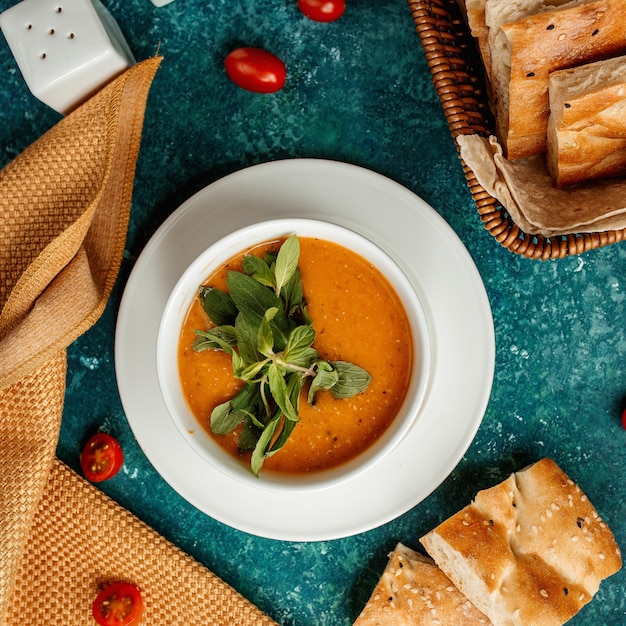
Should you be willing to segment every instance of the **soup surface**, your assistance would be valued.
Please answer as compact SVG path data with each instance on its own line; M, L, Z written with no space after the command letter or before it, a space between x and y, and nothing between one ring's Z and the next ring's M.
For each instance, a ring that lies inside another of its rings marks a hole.
M382 274L360 255L334 243L314 238L300 237L300 256L299 265L307 308L317 335L314 344L323 359L349 361L368 371L372 379L366 391L351 398L336 400L329 391L318 391L314 407L303 397L300 404L300 421L283 448L264 462L263 471L302 473L329 469L350 460L371 446L389 426L398 412L406 396L413 360L411 329L403 306L393 288ZM233 397L243 383L233 377L230 357L222 351L210 350L195 352L192 347L196 329L205 330L212 325L197 299L190 308L180 335L178 360L180 377L186 402L199 423L214 440L231 454L249 464L250 454L237 451L239 429L227 435L214 435L208 422L213 408ZM278 249L281 241L263 243L237 256L206 280L205 284L226 290L226 270L240 270L243 254L263 255L268 249Z

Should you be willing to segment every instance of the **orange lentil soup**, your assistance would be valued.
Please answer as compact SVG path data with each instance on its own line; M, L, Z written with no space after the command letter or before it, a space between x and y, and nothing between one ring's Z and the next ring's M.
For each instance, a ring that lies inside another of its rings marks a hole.
M359 255L337 244L314 238L300 237L300 269L307 308L317 335L314 345L323 359L349 361L367 370L373 379L364 393L345 399L335 399L329 391L318 391L314 407L303 396L300 405L300 421L283 448L264 462L264 470L292 473L302 473L330 469L354 458L373 444L389 426L398 412L406 395L413 363L411 330L404 308L393 288L379 271ZM239 429L227 435L213 435L209 424L211 409L235 395L243 383L233 377L230 357L222 351L210 350L195 352L191 346L195 338L194 329L207 329L211 324L197 298L189 310L181 332L178 357L180 377L186 402L199 423L216 442L235 457L249 464L250 452L242 453L237 450ZM240 270L243 252L206 280L205 284L226 290L226 270ZM245 252L261 255L268 249L277 249L281 242L269 242Z

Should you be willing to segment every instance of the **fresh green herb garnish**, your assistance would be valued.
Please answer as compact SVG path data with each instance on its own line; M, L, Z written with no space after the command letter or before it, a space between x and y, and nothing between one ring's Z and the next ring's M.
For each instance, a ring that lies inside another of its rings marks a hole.
M203 308L215 326L207 330L195 330L194 350L216 349L224 351L231 356L234 376L246 383L232 399L214 408L210 418L210 427L215 434L227 434L243 424L238 444L240 450L252 450L251 470L257 477L265 460L281 449L298 422L300 396L305 384L309 384L307 401L313 405L317 391L328 390L337 398L348 398L366 390L371 379L370 375L360 367L344 361L324 361L313 346L316 335L306 309L299 267L300 243L296 235L287 238L276 253L267 253L263 259L254 255L246 255L242 262L243 272L227 271L227 292L216 288L200 286L199 297Z

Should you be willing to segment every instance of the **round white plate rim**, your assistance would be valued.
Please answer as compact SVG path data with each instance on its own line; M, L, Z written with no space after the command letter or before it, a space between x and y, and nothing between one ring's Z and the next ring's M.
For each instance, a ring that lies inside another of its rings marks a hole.
M360 166L321 159L289 159L256 165L225 176L196 193L167 218L140 254L126 284L119 309L115 341L115 366L121 400L133 433L151 463L170 486L201 511L234 528L266 538L296 541L318 541L340 538L373 529L400 516L427 497L454 469L475 437L490 396L495 363L495 340L490 306L482 280L468 250L444 219L416 194L392 180ZM169 292L186 267L210 242L233 229L260 220L289 216L324 219L352 228L378 244L400 264L414 284L424 306L437 356L432 362L432 381L416 425L389 457L352 481L315 492L290 493L288 499L276 492L250 488L219 473L191 450L169 417L158 388L155 359L156 333ZM385 200L383 211L373 202Z

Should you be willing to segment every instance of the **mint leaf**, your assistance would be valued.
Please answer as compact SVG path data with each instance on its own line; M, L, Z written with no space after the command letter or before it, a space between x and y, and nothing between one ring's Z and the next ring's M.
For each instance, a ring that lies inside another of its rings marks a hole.
M231 297L240 313L249 319L249 321L258 327L261 323L267 310L271 308L282 309L282 302L274 293L249 276L240 272L230 271L227 274L227 283Z
M271 363L268 369L268 378L270 391L274 400L287 419L298 421L298 415L290 397L285 379L276 363Z
M300 371L296 371L289 374L286 379L287 395L295 411L296 419L299 415L300 397L300 393L305 383L306 378L306 374ZM290 421L296 421L295 419Z
M313 371L311 368L311 364L315 362L319 359L319 353L315 349L311 347L297 353L293 353L291 359L286 364L288 369L301 369L305 370L305 373L309 375L313 375Z
M261 373L263 369L270 360L266 359L265 360L252 363L248 365L242 365L237 372L237 377L249 383L258 382L262 377Z
M343 361L330 361L329 363L338 374L338 380L331 390L332 394L338 398L348 398L365 391L371 381L371 377L367 371L351 363Z
M339 374L330 364L324 361L320 361L317 365L316 374L311 382L308 393L308 401L310 404L314 404L314 397L318 390L328 390L334 387L339 379Z
M275 264L278 252L274 250L269 250L265 253L264 258L264 260L268 267L272 268L272 272L273 271L273 267Z
M311 363L311 358L312 354L310 350L316 335L315 331L309 326L298 326L292 330L290 334L283 352L283 360L305 367Z
M250 254L243 257L242 262L242 267L245 272L261 284L274 289L276 284L274 274L269 265L264 260L257 256L252 254Z
M197 337L191 345L194 350L199 352L208 349L221 349L229 353L231 352L231 346L237 345L237 338L235 328L231 326L226 325L222 326L217 326L212 328L207 331L195 330Z
M245 417L245 413L241 411L234 409L230 401L228 401L215 407L211 413L210 420L210 425L211 429L215 434L222 435L228 434L238 426Z
M286 239L279 249L277 256L274 270L275 280L275 293L280 294L282 289L291 279L298 267L300 252L300 244L297 236L293 235Z
M303 323L310 324L310 319L305 319L306 304L304 300L301 276L299 269L296 269L292 277L283 287L280 294L285 303L285 310L287 315L296 319L302 319Z
M248 384L243 386L233 398L215 407L212 412L210 418L210 422L211 430L217 434L227 434L233 430L242 422L251 422L263 427L263 424L258 421L256 414L261 401L258 386Z
M222 290L213 287L199 286L199 298L203 309L216 326L223 325L233 325L238 312L237 308L230 295Z
M239 353L233 350L231 354L231 360L233 371L234 376L238 378L242 378L242 374L243 370L247 367L247 362L241 357Z
M239 272L229 271L227 275L227 282L230 294L240 313L244 316L251 327L259 327L268 309L273 308L279 309L272 322L272 328L274 335L275 348L279 351L283 349L290 331L290 325L284 311L281 299L268 289L249 276Z
M272 307L266 311L263 319L259 327L257 340L258 344L258 351L266 357L271 357L274 353L273 349L274 345L274 338L271 323L279 309Z
M258 327L254 326L250 321L241 314L238 314L235 324L235 333L238 351L242 359L246 362L254 362L262 360L263 356L258 349Z
M258 477L260 471L266 456L266 452L269 447L282 418L281 414L279 412L267 425L261 434L253 451L251 459L251 469L254 475Z
M245 451L254 450L255 447L263 431L263 426L259 427L258 423L255 423L251 417L247 416L244 420L242 429L238 441L238 450Z
M293 431L296 426L297 422L290 420L283 420L281 429L278 436L276 438L274 443L268 451L266 451L266 458L273 455L281 449L286 443L289 437Z
M245 409L251 406L257 405L260 401L260 395L258 387L255 385L244 385L231 400L233 407L237 409Z

